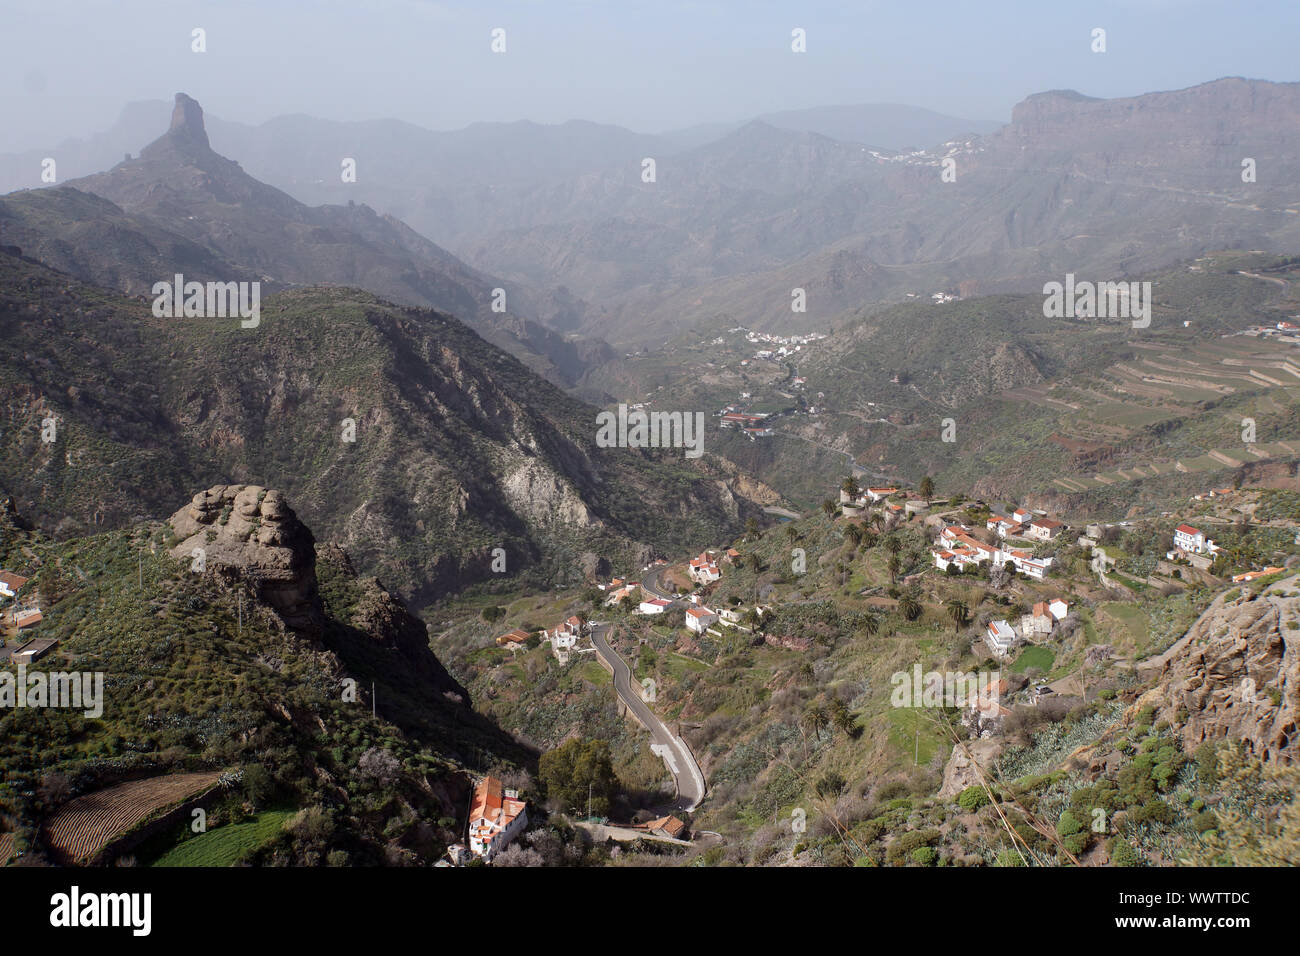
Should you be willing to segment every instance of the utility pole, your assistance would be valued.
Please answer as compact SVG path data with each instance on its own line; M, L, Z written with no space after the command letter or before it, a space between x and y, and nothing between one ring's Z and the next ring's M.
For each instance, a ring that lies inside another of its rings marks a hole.
M238 632L242 637L242 590L238 596Z
M915 733L914 766L919 765L919 722L915 729Z
M590 822L592 816L591 809L592 784L593 783L589 782L589 787L588 802L587 811L588 809L587 818Z
M372 718L376 717L375 685L374 681L372 681Z

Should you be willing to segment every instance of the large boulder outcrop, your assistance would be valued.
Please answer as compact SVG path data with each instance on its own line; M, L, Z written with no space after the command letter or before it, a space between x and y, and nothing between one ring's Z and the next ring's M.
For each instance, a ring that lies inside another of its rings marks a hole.
M1189 751L1207 740L1243 741L1251 752L1265 762L1294 763L1300 750L1297 728L1300 717L1300 578L1290 577L1257 594L1235 588L1217 599L1170 650L1139 670L1156 677L1156 684L1140 701L1158 706L1158 719L1166 720L1180 733Z
M273 608L287 627L313 637L320 637L325 619L317 587L315 542L312 533L297 517L280 492L255 485L219 485L198 494L170 518L170 525L180 541L170 553L235 586L243 581L258 598Z

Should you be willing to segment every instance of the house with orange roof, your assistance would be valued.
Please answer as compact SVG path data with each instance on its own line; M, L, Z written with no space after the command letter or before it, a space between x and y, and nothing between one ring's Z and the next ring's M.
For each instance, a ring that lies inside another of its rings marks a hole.
M685 618L686 627L693 632L702 634L710 627L719 620L718 614L706 607L701 606L686 609Z
M1017 640L1015 632L1005 620L994 620L988 624L985 635L985 643L994 656L1003 659L1008 657Z
M640 587L639 582L629 582L609 592L605 601L606 606L611 606L619 604L625 598L630 598L635 596Z
M19 590L28 582L28 578L7 570L0 570L0 598L8 599L16 596Z
M721 576L721 572L711 552L705 551L695 558L691 559L689 566L689 574L692 580L700 584L706 584L718 580Z
M489 863L506 846L527 827L528 820L525 801L518 799L517 791L506 789L500 780L490 775L482 780L475 789L471 806L469 821L469 848L472 853Z
M1249 583L1257 579L1265 576L1283 571L1282 567L1269 567L1232 576L1232 583Z
M1050 635L1056 621L1047 602L1038 602L1033 605L1031 612L1021 617L1021 635L1027 638Z
M499 636L495 640L496 646L519 646L524 644L530 636L529 632L521 628L516 628L504 634Z
M669 815L641 824L634 824L629 828L647 831L652 834L679 840L684 840L688 832L687 825L677 817Z

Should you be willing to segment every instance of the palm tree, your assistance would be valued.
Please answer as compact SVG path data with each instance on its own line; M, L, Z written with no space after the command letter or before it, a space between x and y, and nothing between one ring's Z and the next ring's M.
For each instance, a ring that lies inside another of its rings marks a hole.
M913 590L910 589L900 597L899 604L899 608L905 619L910 622L919 618L923 610L923 608L916 594Z
M860 492L859 486L853 476L849 476L844 479L841 486L841 490L848 495L850 499L856 498Z
M931 476L927 475L922 478L918 490L922 498L926 500L927 508L934 493L934 483Z
M824 500L821 507L824 514L828 517L833 516L837 507L834 501L828 498Z
M811 704L805 713L804 719L812 731L815 739L819 738L821 732L825 727L828 719L826 711L820 701Z
M786 525L785 531L788 541L794 541L798 536L798 530L794 524L791 523Z
M855 546L860 545L863 539L865 529L860 524L848 524L845 529L845 536L852 541Z
M879 619L876 614L869 612L863 615L861 623L861 629L870 637L878 633L880 624Z
M887 569L890 575L891 584L896 583L898 575L901 569L901 560L897 554L890 554L887 563Z
M902 543L894 534L888 534L884 540L884 549L893 555L897 555L902 550Z
M947 602L946 607L948 615L953 620L955 633L957 633L970 622L970 611L968 605L963 601L954 597Z
M879 512L873 512L868 520L874 529L878 531L882 528L885 522L883 515Z

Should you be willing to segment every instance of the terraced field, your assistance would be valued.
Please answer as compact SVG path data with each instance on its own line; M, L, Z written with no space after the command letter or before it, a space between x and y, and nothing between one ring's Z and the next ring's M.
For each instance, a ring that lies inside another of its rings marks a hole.
M167 775L124 783L79 797L62 806L46 820L43 828L45 839L53 854L70 863L79 863L93 858L115 838L154 815L216 785L220 772L207 772Z
M277 834L291 814L290 811L265 811L242 823L230 824L188 838L150 865L158 867L228 867L238 862L244 854L265 844Z

